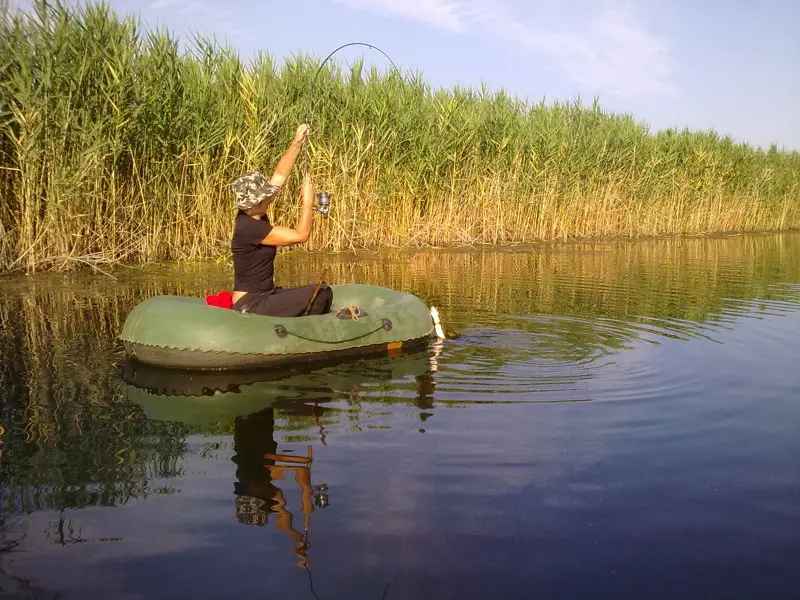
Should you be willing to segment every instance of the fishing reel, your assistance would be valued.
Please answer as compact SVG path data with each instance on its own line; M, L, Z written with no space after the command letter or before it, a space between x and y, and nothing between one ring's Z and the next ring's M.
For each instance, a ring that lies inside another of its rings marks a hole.
M317 193L317 199L318 205L313 207L313 209L321 213L324 218L328 218L330 205L330 198L332 194L325 191Z
M314 501L315 505L319 508L325 508L329 506L329 501L328 494L324 493L328 490L327 484L322 484L318 485L312 486L312 494L314 494Z

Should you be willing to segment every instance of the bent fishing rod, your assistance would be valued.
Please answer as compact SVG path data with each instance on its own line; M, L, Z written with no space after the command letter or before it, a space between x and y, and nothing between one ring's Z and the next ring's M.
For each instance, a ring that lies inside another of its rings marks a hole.
M311 83L307 92L306 101L305 122L310 123L311 93L319 75L325 65L336 53L345 48L352 46L364 46L374 50L380 53L391 63L393 68L397 71L399 70L391 58L381 49L371 44L363 42L350 42L340 46L331 52L322 62L319 66Z
M304 122L310 125L312 95L317 79L323 68L336 53L345 48L353 46L363 46L381 53L391 64L395 71L400 71L392 59L382 50L376 46L363 42L351 42L342 45L333 50L320 64L310 84L306 94L305 118ZM317 199L318 205L312 208L321 213L324 219L327 219L329 215L331 194L326 191L322 191L317 194ZM315 299L317 297L327 269L325 269L320 276L314 292L310 298L303 314L308 315ZM309 169L308 162L308 143L304 144L303 167L304 177L308 177Z
M305 123L310 124L311 114L312 92L313 92L318 78L322 70L335 54L348 47L357 46L362 46L376 51L383 55L391 64L395 71L401 72L389 55L376 46L365 42L351 42L342 45L333 50L320 64L315 73L310 83L306 93L305 114ZM303 168L304 176L308 177L308 143L304 148L304 154L303 159L304 163ZM325 211L320 210L325 218L327 215L327 206L323 207ZM329 195L327 195L328 200L329 202Z

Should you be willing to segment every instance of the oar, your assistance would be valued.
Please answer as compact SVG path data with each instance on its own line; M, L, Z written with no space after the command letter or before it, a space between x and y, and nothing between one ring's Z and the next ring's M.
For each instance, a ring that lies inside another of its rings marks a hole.
M317 296L326 273L328 267L325 267L322 272L315 290L309 301L303 314L307 316L309 313L313 303Z

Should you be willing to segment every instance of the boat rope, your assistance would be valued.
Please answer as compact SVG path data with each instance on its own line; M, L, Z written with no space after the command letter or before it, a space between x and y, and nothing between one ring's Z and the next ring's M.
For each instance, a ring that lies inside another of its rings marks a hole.
M391 330L392 324L389 319L384 318L378 326L374 329L362 334L347 338L338 340L323 340L305 336L298 333L287 330L283 325L275 325L274 329L277 335L282 338L291 335L303 340L323 344L339 344L358 340L369 336L383 329L387 331Z

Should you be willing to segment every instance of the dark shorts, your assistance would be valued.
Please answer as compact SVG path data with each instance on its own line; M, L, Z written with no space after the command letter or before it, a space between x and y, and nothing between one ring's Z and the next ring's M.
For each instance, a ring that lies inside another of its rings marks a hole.
M302 316L316 288L316 284L292 288L275 287L271 292L249 292L233 305L233 309L238 311L267 316L290 317ZM333 297L333 290L323 282L308 314L313 315L329 313Z

